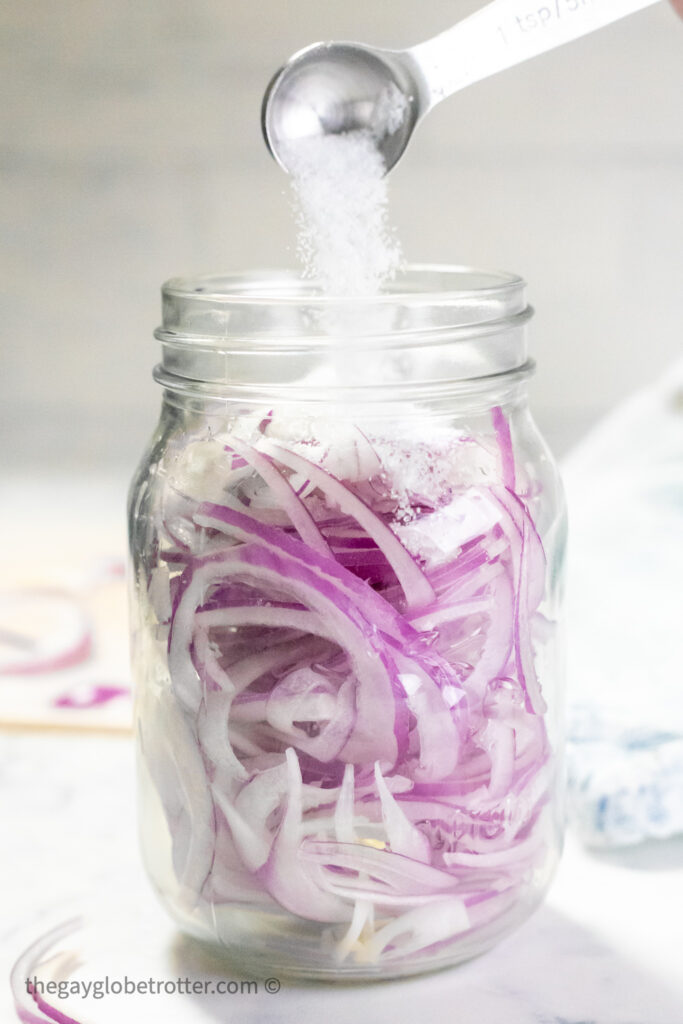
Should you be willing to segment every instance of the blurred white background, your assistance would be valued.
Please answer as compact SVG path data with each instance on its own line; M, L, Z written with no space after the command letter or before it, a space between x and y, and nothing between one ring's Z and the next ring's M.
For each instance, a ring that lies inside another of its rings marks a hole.
M146 0L4 1L0 8L0 145L3 173L0 242L2 452L7 466L132 470L156 418L159 396L149 374L157 358L158 288L164 278L188 271L293 265L293 229L285 178L267 154L260 135L259 104L269 76L293 51L315 40L348 38L401 48L441 31L482 4L476 0ZM392 216L410 260L480 264L524 274L537 315L532 327L532 349L540 367L533 389L537 417L559 455L621 397L657 376L679 351L683 310L683 25L664 2L593 35L471 88L441 105L421 128L392 177Z

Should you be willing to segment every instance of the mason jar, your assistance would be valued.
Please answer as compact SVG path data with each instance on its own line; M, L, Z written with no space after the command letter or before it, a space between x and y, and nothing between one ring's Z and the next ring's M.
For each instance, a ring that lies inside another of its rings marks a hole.
M562 698L561 599L566 525L557 468L528 410L527 305L524 282L516 276L464 268L415 266L373 298L354 301L322 297L311 283L283 273L241 274L170 280L163 288L162 360L154 373L163 390L161 417L130 491L131 607L141 841L147 872L161 899L183 930L219 946L252 971L319 978L386 978L447 966L480 953L527 918L544 896L560 854L562 823Z

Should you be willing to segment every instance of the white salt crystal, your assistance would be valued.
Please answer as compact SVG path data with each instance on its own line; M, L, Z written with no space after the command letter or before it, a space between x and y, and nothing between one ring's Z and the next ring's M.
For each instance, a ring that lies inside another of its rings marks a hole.
M343 297L367 297L377 294L383 283L393 277L402 260L399 244L387 225L387 186L384 161L370 132L355 131L339 135L326 135L296 141L287 151L287 164L291 171L299 232L298 246L307 276L318 280L325 294Z
M386 131L389 135L393 135L404 124L409 108L409 102L406 96L394 83L390 83L381 93L374 109L372 121L372 127L374 135L381 136Z

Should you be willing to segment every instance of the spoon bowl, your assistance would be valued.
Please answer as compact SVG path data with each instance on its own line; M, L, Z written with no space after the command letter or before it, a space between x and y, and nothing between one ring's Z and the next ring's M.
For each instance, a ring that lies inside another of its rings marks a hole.
M300 140L353 131L367 131L373 136L388 170L395 164L405 149L419 116L417 90L407 69L395 54L354 43L317 43L297 53L273 77L265 93L262 109L262 127L267 146L280 165L288 171L287 148Z

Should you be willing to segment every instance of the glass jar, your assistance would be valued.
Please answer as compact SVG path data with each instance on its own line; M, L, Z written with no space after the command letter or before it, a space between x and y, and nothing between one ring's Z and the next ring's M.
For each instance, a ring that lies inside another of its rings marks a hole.
M519 277L462 268L412 267L379 297L357 303L320 297L313 286L287 274L239 275L168 281L163 290L162 362L154 374L164 390L161 420L132 484L129 512L132 563L132 626L142 848L148 874L167 908L185 931L221 946L252 971L323 978L386 978L449 965L480 953L525 919L542 899L559 858L562 823L560 610L566 515L557 470L527 408L526 323L531 315Z

